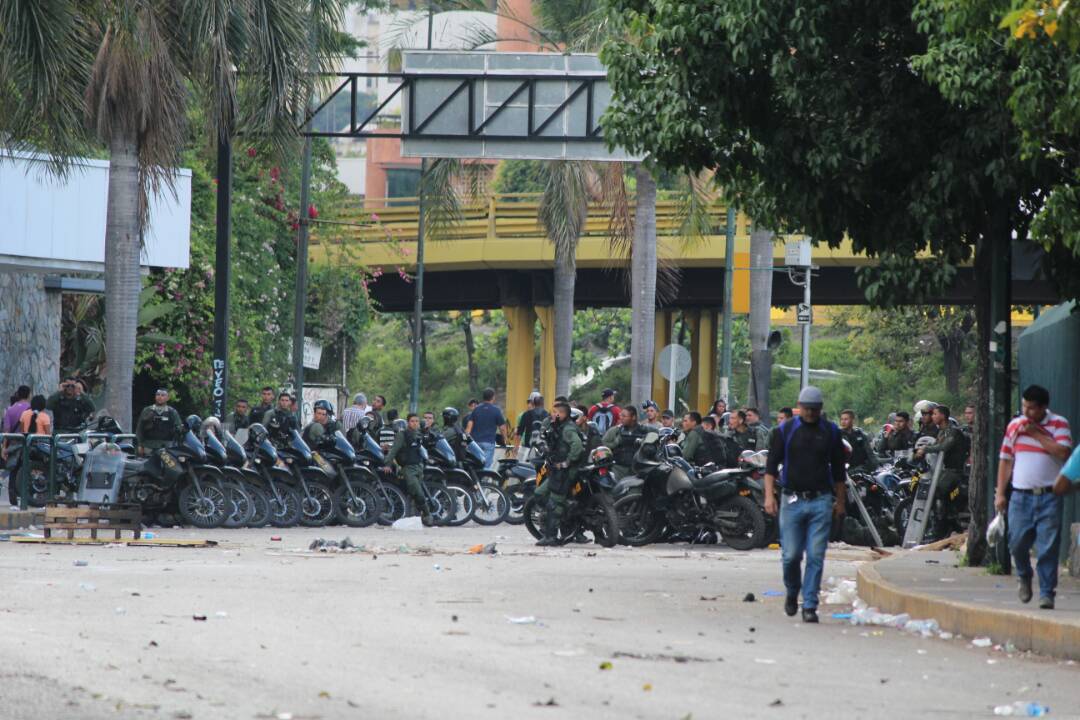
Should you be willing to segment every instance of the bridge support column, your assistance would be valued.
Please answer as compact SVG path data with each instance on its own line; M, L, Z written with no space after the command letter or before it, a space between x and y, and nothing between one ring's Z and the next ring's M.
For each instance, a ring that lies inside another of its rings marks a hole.
M521 405L532 391L534 386L535 343L534 334L536 315L531 306L504 306L503 311L508 327L506 367L506 396L503 403L509 412Z
M673 314L671 310L656 310L654 318L654 353L652 391L652 398L662 410L667 408L668 397L670 392L670 385L668 380L664 378L660 371L659 361L659 355L663 348L670 344L672 340Z
M540 391L549 407L555 396L555 383L556 377L555 356L554 319L554 307L550 305L535 306L535 313L540 322L542 330L541 334L540 357Z
M692 363L689 381L688 403L691 409L700 412L709 408L716 397L717 389L717 345L718 313L716 309L705 308L692 310L688 315L691 333L691 343Z

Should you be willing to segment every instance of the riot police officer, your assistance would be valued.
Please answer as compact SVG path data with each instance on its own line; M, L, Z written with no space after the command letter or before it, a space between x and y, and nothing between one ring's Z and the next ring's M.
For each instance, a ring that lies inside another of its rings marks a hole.
M540 546L556 545L558 541L557 535L567 503L567 497L575 477L577 467L585 456L585 447L580 433L570 418L571 408L566 401L555 402L551 425L545 431L546 439L549 448L548 465L549 472L544 482L547 498L547 510L544 520L543 535L536 544ZM541 495L541 489L537 488L537 494Z
M621 478L631 473L633 461L640 440L644 438L648 431L646 427L639 423L637 409L632 405L628 405L622 409L619 424L613 426L603 436L602 444L613 451L614 464L613 469L616 477Z
M422 487L424 471L424 463L422 451L422 436L419 416L414 413L408 413L405 423L406 427L396 433L393 443L385 458L383 472L391 473L395 459L402 469L407 491L420 511L423 525L432 525L432 519Z
M441 432L442 436L454 451L456 457L460 460L462 456L462 447L464 432L460 424L460 413L456 408L448 406L442 410L443 427Z
M302 433L303 440L314 449L337 431L337 424L333 419L334 410L332 404L325 400L317 400L313 405L313 421L306 426Z
M916 438L910 427L910 415L905 411L900 411L895 414L895 418L891 429L884 433L877 451L894 455L910 451L913 447Z
M740 452L747 450L755 451L761 449L759 445L759 434L750 428L748 422L747 411L740 409L729 411L726 436L732 439Z
M140 454L147 455L149 451L162 449L174 442L183 429L182 421L177 411L168 404L170 392L166 389L158 389L155 393L154 404L143 409L136 423L136 436Z
M930 453L940 452L944 454L943 466L937 485L937 494L946 499L945 505L947 514L952 518L957 510L948 500L955 489L960 485L967 460L968 448L961 430L950 423L950 409L943 405L936 405L932 412L932 417L937 429L936 442L921 448L915 453L918 458Z
M879 463L871 447L869 438L861 428L855 426L855 414L853 410L846 409L841 412L839 419L839 425L843 439L847 440L852 449L848 464L850 471L870 471L877 467Z
M95 411L94 403L83 391L79 380L73 376L65 379L61 385L60 390L49 397L46 404L46 408L53 413L53 424L57 432L78 432Z
M278 396L278 406L266 412L262 422L268 431L272 442L279 447L288 441L291 430L296 429L298 424L295 415L292 410L292 397L287 391L281 391Z
M683 436L680 447L684 458L693 465L700 466L706 465L712 460L711 455L701 422L701 415L694 410L684 415L682 422Z

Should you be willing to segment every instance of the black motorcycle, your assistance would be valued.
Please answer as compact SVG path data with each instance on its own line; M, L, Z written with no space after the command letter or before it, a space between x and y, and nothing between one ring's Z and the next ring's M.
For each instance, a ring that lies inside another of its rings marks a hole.
M247 527L264 527L269 521L269 500L260 484L253 482L243 469L247 462L246 454L243 448L230 433L217 426L204 432L204 441L209 462L220 468L224 476L223 485L233 510L223 523L224 527L232 528ZM218 438L217 433L222 433L222 439Z
M79 459L77 449L70 436L56 436L55 459L52 458L53 437L35 437L29 440L27 472L27 504L32 507L43 507L49 499L49 463L55 460L54 471L55 491L69 499L74 498L79 486ZM12 437L9 442L5 467L8 473L8 482L19 489L27 445L27 437Z
M120 494L122 501L141 504L144 516L152 517L160 513L169 513L175 508L187 524L206 529L220 527L233 509L223 486L224 475L219 468L209 463L205 446L196 435L197 426L185 429L179 440L169 447L152 451L146 459L129 458L125 460Z
M301 515L301 498L295 487L295 480L291 472L279 464L280 460L277 450L269 439L267 430L260 422L249 426L247 447L248 465L243 472L251 481L260 483L267 495L268 503L268 522L275 527L290 527L299 523Z
M766 531L764 513L753 497L749 481L753 473L751 468L724 468L705 474L699 473L682 457L676 446L664 445L658 433L648 433L634 457L633 474L621 480L613 491L623 541L634 546L646 545L661 539L665 531L694 541L710 533L718 533L729 546L737 550L749 550L762 545Z
M370 422L369 418L363 417L357 431L353 433L354 442L353 446L356 451L356 466L366 471L364 476L373 486L379 504L377 522L381 525L390 525L395 521L408 516L409 504L407 496L396 484L385 479L381 470L384 465L385 456L380 445L367 431Z
M591 451L588 463L580 468L567 496L567 505L556 533L557 545L567 544L582 532L592 533L597 544L609 548L620 542L619 520L610 494L614 486L611 469L614 463L612 451L603 445ZM523 513L527 530L537 539L542 538L549 509L546 497L534 494L526 501ZM540 480L547 475L547 465L538 476Z
M357 454L342 432L337 430L331 435L327 435L312 453L314 462L327 473L329 483L333 490L333 496L338 518L341 522L352 527L366 527L376 522L380 514L380 504L371 470L363 465L357 465Z
M462 456L460 461L444 436L428 434L429 455L435 465L443 471L447 487L457 498L457 513L450 525L463 525L471 519L482 525L497 525L506 518L510 504L506 495L498 486L502 480L498 474L486 468L484 454L478 444L467 435L462 436Z
M288 429L288 439L278 449L278 455L292 475L301 500L301 511L300 524L312 527L323 527L337 515L333 494L328 485L330 478L327 472L317 464L310 448L296 429Z

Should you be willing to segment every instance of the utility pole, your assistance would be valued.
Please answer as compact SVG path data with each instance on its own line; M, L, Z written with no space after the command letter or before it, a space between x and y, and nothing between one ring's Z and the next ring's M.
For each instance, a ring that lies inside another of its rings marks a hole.
M216 227L215 287L214 294L214 340L212 364L212 377L211 414L221 420L226 414L229 375L228 342L230 311L229 295L231 272L230 254L231 230L232 152L232 143L224 128L218 128L217 164Z
M732 369L732 319L735 237L737 214L733 207L727 208L726 228L724 295L724 302L722 328L721 366L719 396L729 403L730 380Z
M423 341L423 292L424 270L425 224L424 182L427 170L427 158L421 160L421 172L418 190L417 261L414 293L414 319L413 326L411 379L409 405L410 412L417 412L419 405L421 365ZM427 33L427 49L432 50L433 32L433 2L428 2Z
M297 272L295 288L294 327L293 344L292 349L294 389L301 417L297 419L302 421L303 405L305 315L308 272L309 221L310 193L312 166L312 144L310 118L301 130L305 133L301 173L300 204L298 216L297 259ZM310 19L309 43L313 52L315 44L315 17L313 13ZM309 84L306 88L306 107L301 111L306 113L311 106L313 97L313 85ZM308 83L312 83L315 67L310 67Z

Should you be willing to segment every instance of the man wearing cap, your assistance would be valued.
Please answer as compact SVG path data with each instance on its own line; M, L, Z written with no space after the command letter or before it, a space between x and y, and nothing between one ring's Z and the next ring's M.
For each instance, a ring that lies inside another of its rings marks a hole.
M518 421L516 431L518 447L527 449L531 447L534 432L533 427L536 422L542 423L550 416L544 405L544 397L535 391L531 396L529 401L530 407L522 413ZM528 452L522 453L519 449L518 458L523 462L528 459Z
M366 396L363 392L354 394L352 405L344 410L341 417L341 429L346 435L354 428L358 425L369 409Z
M668 428L675 429L675 417L673 411L669 409L665 409L660 416L660 428Z
M765 511L771 515L779 515L782 551L783 577L786 590L785 613L792 617L798 610L798 597L801 589L803 598L802 620L808 623L818 623L817 609L824 558L833 518L845 512L845 456L839 428L834 424L822 419L823 395L817 387L805 386L799 396L799 416L784 423L771 439L765 478ZM774 490L778 478L781 490L779 505ZM804 552L806 556L805 574L800 571Z
M136 423L136 438L140 454L147 455L149 451L161 449L166 447L175 440L183 428L183 424L177 411L168 404L170 392L166 389L158 389L155 394L154 404L146 407L141 413Z
M588 420L596 423L597 428L602 435L609 429L619 424L621 409L613 403L617 392L611 388L606 388L601 393L601 401L588 409Z
M644 418L640 422L645 429L654 431L660 429L660 411L656 402L650 399L642 403L641 407L644 414Z

